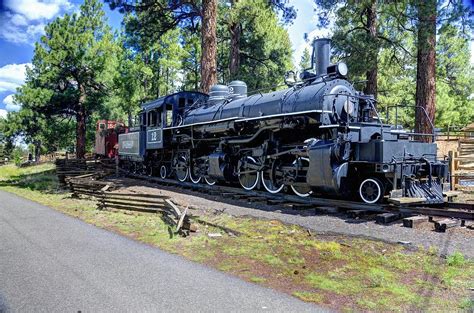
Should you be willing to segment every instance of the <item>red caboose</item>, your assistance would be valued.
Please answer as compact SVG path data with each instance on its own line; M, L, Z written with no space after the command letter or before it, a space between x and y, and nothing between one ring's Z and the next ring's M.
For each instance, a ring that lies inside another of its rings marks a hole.
M122 123L117 121L103 120L99 120L96 127L95 144L95 154L96 158L114 158L118 153L118 135L121 133L127 132L126 126Z

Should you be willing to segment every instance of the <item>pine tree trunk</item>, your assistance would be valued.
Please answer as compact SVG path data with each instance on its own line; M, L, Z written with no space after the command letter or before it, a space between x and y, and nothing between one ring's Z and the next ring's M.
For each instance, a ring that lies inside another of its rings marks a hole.
M418 20L417 67L416 90L416 105L425 109L428 116L427 117L421 108L416 108L415 123L415 132L432 134L433 130L430 121L434 123L436 107L436 82L435 78L436 72L436 36L437 0L416 0ZM419 138L427 142L432 139L426 136Z
M201 83L200 88L202 92L208 93L211 86L217 82L217 68L216 59L217 45L216 30L217 8L217 0L202 0L202 18L201 41L202 54L201 59Z
M35 162L38 163L39 163L41 154L41 142L40 140L36 140L34 143L35 149Z
M79 85L79 89L81 93L79 100L78 107L76 114L76 159L85 159L86 145L86 113L84 104L85 102L85 91L83 86Z
M133 119L132 113L130 109L127 113L128 115L128 127L132 127Z
M231 38L230 45L230 52L229 71L230 79L236 79L239 71L240 65L240 39L242 30L241 25L238 21L233 21L229 26L229 30ZM237 0L232 0L231 3L232 6L239 1Z
M372 1L369 7L367 7L366 11L368 35L371 39L371 42L374 43L373 48L371 50L369 64L371 65L369 69L366 73L366 86L364 90L364 94L374 95L375 98L377 98L377 75L378 70L377 66L378 60L378 45L376 44L377 38L377 5L375 0Z

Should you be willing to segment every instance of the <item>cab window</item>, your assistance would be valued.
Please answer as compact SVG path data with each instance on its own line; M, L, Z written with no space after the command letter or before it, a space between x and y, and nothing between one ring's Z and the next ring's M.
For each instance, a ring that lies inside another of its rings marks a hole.
M157 120L156 123L158 127L162 127L162 108L160 108L156 110L156 116Z
M166 107L166 124L168 127L173 125L173 108L172 104L167 104Z
M146 126L147 124L146 122L147 120L145 111L144 113L140 114L140 123L142 126Z
M157 122L157 114L156 110L153 110L148 112L148 126L152 126L150 127L156 126Z

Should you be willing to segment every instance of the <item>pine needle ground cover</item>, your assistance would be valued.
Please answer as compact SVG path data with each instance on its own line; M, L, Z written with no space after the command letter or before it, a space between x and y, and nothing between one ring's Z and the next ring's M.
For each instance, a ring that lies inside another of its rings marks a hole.
M444 258L439 257L436 250L407 249L402 246L371 240L341 236L316 236L301 227L285 224L275 220L262 220L249 217L238 218L225 214L207 216L206 221L235 230L238 236L234 236L221 232L221 237L209 237L208 233L219 233L220 229L199 224L199 231L188 237L179 236L156 214L97 210L95 201L71 198L69 193L60 190L51 163L34 167L20 168L10 165L0 167L0 189L10 192L51 207L99 227L107 229L200 263L208 265L246 280L290 294L302 300L338 310L346 311L469 311L474 307L470 289L474 287L474 262L466 259L459 252Z

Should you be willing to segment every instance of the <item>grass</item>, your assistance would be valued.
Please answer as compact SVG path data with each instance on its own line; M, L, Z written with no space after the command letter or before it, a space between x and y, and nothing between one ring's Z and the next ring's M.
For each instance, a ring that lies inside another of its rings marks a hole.
M224 235L219 238L209 238L206 233L219 232L216 228L200 226L198 233L186 238L176 236L158 214L152 214L95 210L95 201L71 198L69 193L59 190L55 175L51 171L55 166L48 164L20 169L10 165L0 167L0 188L46 205L97 226L117 232L143 242L232 274L251 282L277 289L309 302L342 311L468 311L474 306L468 290L473 287L474 263L458 252L443 259L438 257L433 249L410 251L401 246L370 240L337 236L311 236L302 228L272 220L263 220L251 218L237 218L224 214L206 218L211 222L231 228L243 234L237 237Z

